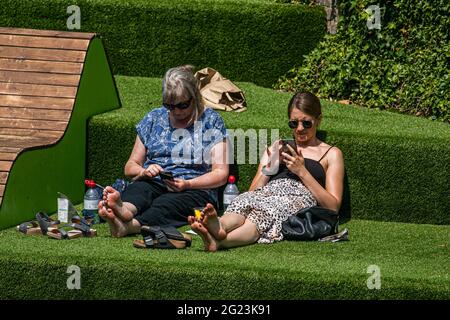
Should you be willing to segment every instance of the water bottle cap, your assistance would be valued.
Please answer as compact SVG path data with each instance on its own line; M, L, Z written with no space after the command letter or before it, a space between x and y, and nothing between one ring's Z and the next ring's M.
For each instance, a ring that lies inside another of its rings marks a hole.
M94 188L96 185L97 184L93 181L95 180L85 180L85 185L90 188Z
M234 184L236 181L236 180L235 176L231 175L230 175L228 179L228 183Z

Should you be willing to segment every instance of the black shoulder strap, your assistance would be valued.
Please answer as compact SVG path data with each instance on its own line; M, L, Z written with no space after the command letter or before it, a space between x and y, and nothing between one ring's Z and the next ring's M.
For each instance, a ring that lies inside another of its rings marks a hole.
M322 156L318 161L319 162L323 159L330 149L334 147L335 146L330 146L330 147Z

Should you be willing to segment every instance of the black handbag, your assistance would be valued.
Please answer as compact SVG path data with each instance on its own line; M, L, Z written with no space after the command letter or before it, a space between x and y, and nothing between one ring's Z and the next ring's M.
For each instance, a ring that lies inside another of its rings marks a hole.
M287 220L282 223L282 233L285 240L316 240L331 235L336 234L338 230L338 216L336 211L331 210L317 206L315 206L300 210L296 215L290 216Z

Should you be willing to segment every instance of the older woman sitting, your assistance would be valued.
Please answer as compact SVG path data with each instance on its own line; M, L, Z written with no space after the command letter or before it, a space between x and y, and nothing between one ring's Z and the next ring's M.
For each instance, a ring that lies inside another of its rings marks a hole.
M169 225L177 227L187 224L187 217L194 207L203 207L208 203L217 203L217 188L226 182L229 170L226 160L226 129L223 121L219 114L210 108L205 108L191 66L181 66L167 71L163 81L163 106L148 113L136 127L137 133L134 147L125 168L125 175L135 181L124 192L121 197L118 191L109 186L104 189L103 200L99 204L99 215L109 223L112 236L119 237L140 232L141 226L146 225L156 226L161 225ZM172 178L167 173L172 174Z

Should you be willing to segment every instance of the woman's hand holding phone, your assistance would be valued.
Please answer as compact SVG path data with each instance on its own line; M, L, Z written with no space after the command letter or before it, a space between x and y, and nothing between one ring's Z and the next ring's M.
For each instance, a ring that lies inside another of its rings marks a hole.
M168 190L172 192L181 192L190 188L190 184L189 180L175 178L172 180L164 179L163 181L167 186Z
M296 150L289 144L287 144L287 148L288 152L284 152L282 153L283 159L288 169L295 174L300 177L302 170L305 169L305 161L303 156L300 150Z
M296 144L294 140L281 140L281 144L282 144L280 151L280 156L282 159L282 154L283 152L294 156L298 154L297 152L297 148ZM291 148L290 150L288 147L289 145Z

